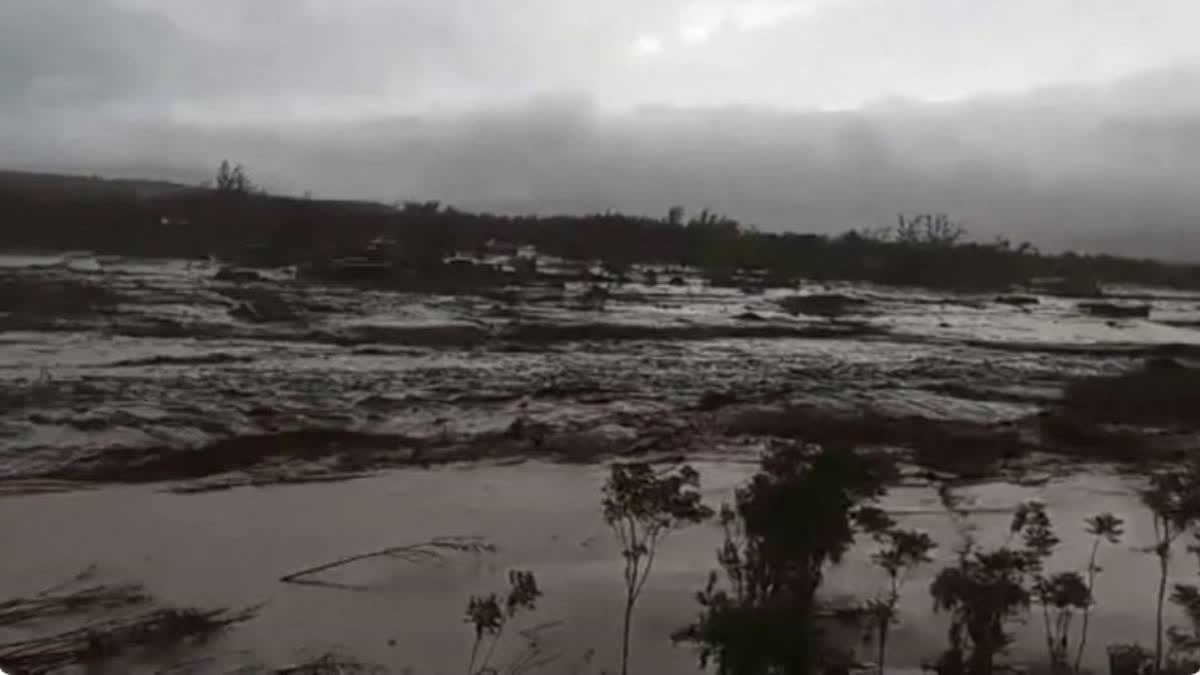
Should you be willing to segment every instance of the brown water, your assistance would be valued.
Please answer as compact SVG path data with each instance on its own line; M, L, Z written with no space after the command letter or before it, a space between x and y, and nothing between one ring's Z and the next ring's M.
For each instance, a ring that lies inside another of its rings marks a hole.
M54 317L3 315L0 336L0 480L54 470L82 456L112 449L187 448L232 436L317 427L422 437L447 433L463 438L508 427L518 415L560 431L629 422L628 414L664 419L712 391L731 393L740 400L792 398L830 408L862 408L886 415L993 421L1030 416L1072 376L1123 371L1155 344L1200 345L1200 332L1156 319L1200 316L1197 297L1162 293L1151 319L1107 322L1080 313L1072 300L1046 297L1032 309L1004 306L985 296L956 296L862 286L840 286L831 290L866 299L862 314L849 316L844 336L800 336L787 331L824 331L833 325L823 318L786 315L775 302L795 289L771 289L757 296L719 288L627 285L617 292L605 312L584 311L568 297L534 300L546 291L521 289L529 298L509 314L496 315L496 301L480 297L450 297L320 286L276 279L248 285L214 280L215 268L179 261L68 261L0 256L0 272L37 284L77 283L103 287L119 296L119 303L98 313ZM246 292L280 297L303 315L303 321L256 324L236 319L230 310ZM636 331L616 340L589 340L593 326ZM737 332L747 328L784 332L759 338ZM544 337L531 341L505 337L523 329ZM748 323L735 318L748 310L762 320ZM553 339L554 329L585 328Z
M244 649L269 662L288 662L300 650L340 649L399 671L413 665L422 673L463 671L470 630L460 619L469 593L501 588L504 571L515 568L534 570L546 595L533 622L561 620L564 625L549 634L549 644L576 656L595 648L601 664L611 664L617 648L621 599L619 563L613 541L600 518L598 503L603 467L529 464L396 472L381 477L335 484L239 489L214 494L179 496L144 488L123 488L5 499L0 512L5 551L0 596L31 592L98 562L105 578L141 581L167 601L211 606L268 603L258 618L238 628L211 650L225 667L245 662ZM963 490L972 499L984 541L997 540L1007 530L1008 510L1024 498L1044 498L1064 542L1050 569L1082 569L1090 544L1082 534L1083 518L1106 509L1127 518L1125 543L1104 549L1088 662L1102 667L1104 644L1137 640L1152 644L1155 561L1131 548L1150 542L1149 522L1124 479L1096 470L1035 489L988 483ZM638 672L695 673L696 659L687 648L671 646L667 635L696 614L692 597L711 568L719 534L713 527L698 527L667 539L637 614L633 649ZM444 535L484 535L500 547L498 554L463 558L440 567L419 567L398 561L371 561L335 573L332 580L369 586L367 592L280 584L282 574L347 555ZM921 569L907 587L890 657L895 666L913 666L935 657L944 644L944 621L932 614L927 589L938 564ZM904 524L929 531L942 546L938 558L945 560L957 537L931 489L900 487L885 502ZM862 597L882 588L882 579L860 549L829 577L828 592ZM753 470L750 464L708 462L699 465L710 501L716 503ZM1041 623L1031 620L1014 651L1016 657L1041 659ZM1197 562L1182 554L1175 559L1180 579L1194 577Z
M846 317L846 333L826 335L830 320L784 314L775 302L794 288L747 295L731 289L626 285L601 313L583 310L571 298L535 299L531 290L516 312L481 297L446 297L297 284L280 277L251 286L299 307L303 321L252 325L230 314L243 286L214 280L215 269L178 261L57 262L0 256L0 272L38 281L93 283L118 293L121 303L100 313L57 317L4 315L0 343L0 489L96 455L137 459L151 451L191 452L215 440L316 428L476 444L482 450L518 417L559 434L572 449L600 436L619 439L589 457L624 450L629 438L683 438L668 451L703 453L701 467L712 502L723 498L754 469L736 460L762 440L725 438L694 405L713 391L752 405L804 404L828 411L859 410L891 419L964 420L983 426L1035 417L1073 376L1126 371L1156 346L1174 344L1194 355L1200 331L1185 326L1200 316L1200 297L1154 291L1152 319L1108 322L1082 314L1074 301L1048 297L1030 310L996 304L991 298L854 286L804 289L853 295L868 301L862 314ZM0 598L39 590L97 562L106 580L142 582L168 602L207 606L267 603L260 615L214 646L214 673L252 659L285 664L300 651L336 648L400 671L462 673L469 634L461 615L469 594L500 589L508 568L534 570L547 594L534 621L563 621L546 639L572 658L597 649L600 665L611 666L617 649L621 598L619 558L598 511L604 466L532 463L395 471L352 482L247 488L195 495L170 494L163 486L94 486L86 491L0 497ZM1028 496L1045 498L1065 540L1054 566L1081 569L1090 544L1082 534L1082 518L1109 509L1128 519L1126 544L1106 550L1089 661L1101 666L1105 642L1152 641L1155 562L1130 548L1148 543L1147 520L1123 480L1095 469L1038 489L995 484L972 487L984 531L1007 531L1008 510ZM711 570L719 532L701 526L668 539L637 615L634 652L639 673L694 673L696 655L666 637L696 614L693 596ZM280 575L331 559L444 535L484 535L501 547L499 553L427 569L389 560L363 563L338 576L371 587L362 592L281 584ZM927 590L936 565L921 570L908 586L890 660L907 667L935 657L944 645L944 621L933 616ZM936 536L946 557L957 539L930 489L895 490L887 505ZM883 583L859 549L829 579L830 594L869 595ZM1040 626L1034 621L1022 633L1016 656L1041 659ZM1181 577L1193 574L1196 561L1181 553L1175 560ZM762 334L739 332L747 326L769 328Z

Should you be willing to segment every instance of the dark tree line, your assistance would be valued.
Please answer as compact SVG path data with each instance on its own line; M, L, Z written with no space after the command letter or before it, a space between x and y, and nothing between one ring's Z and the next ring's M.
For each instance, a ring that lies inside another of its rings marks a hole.
M252 250L265 264L301 264L335 255L350 255L381 237L396 242L395 253L409 261L437 262L456 251L480 250L490 239L533 245L541 252L570 259L603 261L620 270L638 262L695 266L714 279L728 278L743 270L754 270L771 281L784 282L796 278L863 281L969 290L992 290L1044 275L1101 281L1200 287L1200 266L1183 266L1103 255L1043 254L1027 243L1016 246L1003 239L985 243L966 240L964 225L940 214L901 215L895 227L851 231L835 236L761 231L709 210L689 216L682 207L671 207L662 218L610 213L575 216L517 216L466 212L435 202L408 202L396 205L263 195L240 166L225 163L217 176L216 189L184 188L147 197L121 190L65 191L50 196L0 184L0 209L6 221L0 232L0 248L92 249L102 253L196 257L214 255L243 260Z

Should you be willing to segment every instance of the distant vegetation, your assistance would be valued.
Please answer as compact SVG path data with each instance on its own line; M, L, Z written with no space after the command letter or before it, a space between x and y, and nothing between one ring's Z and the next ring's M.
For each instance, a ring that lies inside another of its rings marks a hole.
M633 610L650 575L659 545L672 530L702 522L713 515L712 510L703 505L699 491L699 474L688 465L676 472L658 473L649 463L612 464L610 476L604 487L603 511L605 521L618 537L625 564L623 574L625 590L620 667L621 675L629 673L629 644Z
M248 194L254 191L255 187L249 178L242 164L232 165L226 160L221 163L216 176L215 189L220 193Z
M464 212L437 202L373 203L270 196L255 186L245 168L225 162L216 176L215 189L136 181L103 181L96 178L0 173L0 210L8 216L0 234L0 247L10 249L86 249L107 254L188 257L215 256L267 265L302 264L357 254L381 239L390 243L384 255L409 267L440 266L444 256L481 249L490 241L535 245L540 252L569 259L603 261L607 269L628 270L635 262L694 266L717 283L737 284L751 271L757 283L787 283L796 279L865 281L964 290L994 290L1041 277L1059 277L1080 282L1135 283L1200 288L1200 265L1186 266L1104 255L1044 254L1028 243L969 241L965 225L943 214L900 215L895 226L852 230L838 236L760 232L729 217L705 210L689 216L682 206L669 207L662 218L609 213L580 216L512 216Z

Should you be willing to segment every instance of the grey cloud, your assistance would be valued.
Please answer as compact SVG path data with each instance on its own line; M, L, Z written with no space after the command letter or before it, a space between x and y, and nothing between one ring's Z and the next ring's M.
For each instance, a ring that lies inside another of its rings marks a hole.
M329 108L346 117L365 99L411 109L432 101L463 100L476 104L544 91L578 90L613 83L639 27L658 25L677 14L683 0L659 0L648 5L630 0L572 4L543 0L513 3L496 0L431 0L316 2L309 0L214 0L198 12L198 4L173 0L8 0L0 10L4 81L9 84L0 94L9 109L52 110L62 106L113 105L132 117L170 116L184 109L217 121L237 122L239 113L286 116L305 109ZM70 86L70 96L47 94L55 86Z
M0 4L0 83L0 106L7 108L54 108L66 105L100 104L136 94L152 73L153 60L168 47L171 26L164 18L151 14L121 9L99 0L16 0Z
M583 92L606 108L658 102L691 105L742 103L788 107L845 106L891 94L918 97L957 96L980 91L1014 91L1061 80L1099 81L1137 70L1200 58L1200 47L1189 30L1200 22L1200 5L1188 0L1090 0L1086 4L1073 0L821 0L813 11L781 16L774 24L747 31L727 26L700 44L685 44L678 34L692 8L709 5L743 9L756 3L745 0L522 0L209 0L6 0L1 10L5 81L18 83L1 93L10 108L95 103L116 103L128 116L188 114L192 117L236 122L240 116L286 117L324 109L349 118L369 103L416 112L439 100L481 106L540 93ZM664 46L662 53L635 59L632 47L639 36L656 36ZM45 93L71 82L71 98ZM808 6L814 0L774 0L776 5Z
M437 198L464 208L539 212L617 209L658 215L674 204L715 208L765 228L828 231L890 223L898 211L945 210L963 219L983 238L1001 233L1051 246L1118 246L1129 252L1200 256L1200 238L1192 235L1200 205L1192 178L1200 173L1200 69L1160 65L1200 55L1185 30L1200 19L1200 4L1147 1L1132 18L1124 1L1016 0L996 2L837 0L756 31L718 30L704 44L682 45L675 31L691 2L676 0L561 3L557 0L254 0L7 0L0 10L0 154L8 165L202 179L225 156L246 163L273 190L378 199ZM1093 83L986 96L961 95L1076 78ZM639 59L629 49L638 34L662 36L664 51ZM852 112L815 112L811 106L876 99ZM921 95L959 94L956 104L914 101ZM1143 74L1114 80L1114 74L1145 67ZM453 113L433 105L449 99Z
M847 106L889 94L913 97L963 98L964 92L1014 92L1061 81L1103 81L1119 75L1200 57L1200 44L1192 38L1192 28L1200 23L1200 5L1184 0L1129 3L1122 0L955 1L939 0L852 0L831 4L818 13L796 17L768 30L726 34L692 50L684 50L678 60L664 57L663 78L656 80L674 100L691 103L754 101L788 107L797 104Z
M1200 171L1200 101L1191 100L1200 85L1200 69L1155 72L1104 88L1080 87L956 104L889 103L855 112L795 113L759 108L645 108L623 114L606 113L585 97L547 97L523 105L442 118L402 117L347 124L315 124L275 129L118 125L59 160L68 165L145 170L150 162L170 163L190 180L202 180L223 156L245 162L272 190L379 199L439 199L463 208L518 212L576 212L612 209L658 215L674 204L717 209L768 229L830 231L890 224L899 211L943 210L963 219L980 238L1004 235L1052 247L1118 247L1132 253L1200 257L1200 239L1193 234L1200 203L1193 179ZM1142 100L1122 92L1137 92L1164 100L1163 112L1150 113Z

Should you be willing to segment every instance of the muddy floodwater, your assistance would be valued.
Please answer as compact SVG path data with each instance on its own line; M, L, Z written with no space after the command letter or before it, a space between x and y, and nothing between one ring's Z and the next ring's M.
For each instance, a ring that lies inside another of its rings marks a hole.
M285 664L333 648L399 672L462 673L471 635L461 618L468 595L501 589L508 569L533 570L545 595L530 623L549 622L544 640L563 654L561 673L595 649L595 665L611 667L618 648L621 576L616 544L600 518L600 490L609 460L623 457L686 458L699 469L708 501L716 506L755 470L756 457L773 442L838 432L826 419L870 419L882 429L903 429L896 446L962 442L962 452L1011 439L1029 453L1002 460L1005 471L958 482L985 540L1004 537L1013 507L1025 498L1043 498L1063 540L1051 568L1082 569L1090 549L1082 519L1109 510L1127 519L1125 542L1105 549L1087 661L1100 669L1106 643L1153 640L1156 561L1135 549L1152 541L1148 515L1137 503L1138 477L1112 466L1058 453L1037 424L1072 378L1120 373L1155 357L1190 362L1200 350L1200 297L1151 289L1112 289L1120 301L1151 305L1148 318L1103 319L1080 310L1078 300L1043 296L1021 307L989 297L842 285L747 291L711 287L694 278L676 286L628 283L615 287L603 309L582 305L580 285L510 288L502 295L432 295L303 283L283 271L262 272L254 279L223 280L214 266L192 262L49 256L0 257L0 283L42 295L0 313L0 598L34 593L94 563L105 580L138 582L167 603L206 606L263 605L256 617L202 648L194 672L224 673L247 663ZM696 655L667 636L697 614L694 597L714 565L718 528L701 525L668 538L637 613L633 650L638 672L696 673ZM329 574L346 588L281 584L280 576L340 557L445 536L483 536L496 552L450 556L432 565L373 559ZM921 568L907 585L889 656L896 667L916 668L945 648L945 621L933 613L927 588L940 563ZM945 562L959 539L926 471L916 471L883 502L903 524L931 532ZM862 547L831 574L825 593L863 597L884 586ZM857 302L837 317L787 312L778 301L798 293L840 294ZM1032 616L1012 655L1042 659L1041 626ZM1176 580L1196 577L1197 566L1180 541ZM0 643L37 633L36 626L0 631Z
M467 595L500 587L509 568L535 569L545 595L536 620L564 622L547 635L550 645L580 657L590 648L609 658L615 654L621 606L619 558L594 500L603 479L602 467L533 463L401 472L348 483L237 489L219 493L179 496L137 486L7 500L0 512L0 526L14 546L5 558L4 593L33 592L94 562L113 579L139 579L158 595L178 603L231 605L268 602L257 618L229 634L212 652L229 667L246 661L244 649L269 662L288 662L298 652L339 648L397 671L419 664L418 672L461 672L470 634L460 618ZM1152 637L1156 561L1131 549L1151 543L1152 532L1125 480L1095 471L1030 489L992 482L965 489L977 523L997 544L1007 529L1010 510L1022 499L1042 497L1065 535L1098 509L1129 514L1125 545L1105 551L1088 661L1102 669L1104 644ZM685 647L673 647L666 636L695 616L692 594L704 585L720 536L714 527L698 527L668 539L638 614L634 650L643 672L696 672L696 657ZM369 561L337 571L330 579L364 588L355 590L280 584L281 575L344 555L446 535L484 535L497 544L498 552L425 566L393 561ZM944 647L945 622L933 614L927 590L937 565L918 570L908 586L890 657L897 667L917 667ZM896 489L884 504L902 523L928 531L947 548L958 540L932 489ZM861 550L832 573L827 592L863 595L884 583ZM712 501L719 501L754 468L749 464L700 462ZM1090 542L1069 535L1051 565L1066 568L1085 565ZM1040 625L1032 619L1014 653L1041 659ZM1196 576L1185 570L1179 581Z

